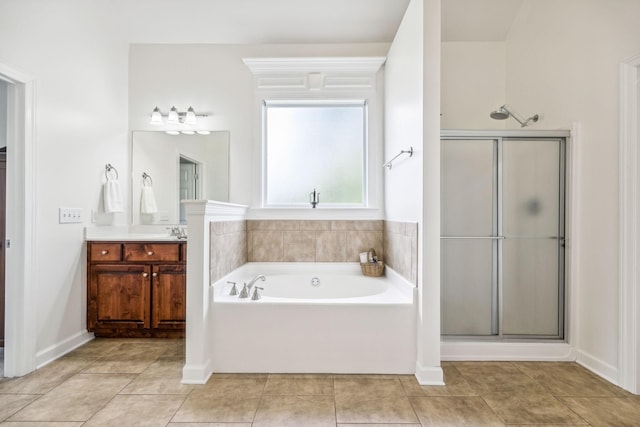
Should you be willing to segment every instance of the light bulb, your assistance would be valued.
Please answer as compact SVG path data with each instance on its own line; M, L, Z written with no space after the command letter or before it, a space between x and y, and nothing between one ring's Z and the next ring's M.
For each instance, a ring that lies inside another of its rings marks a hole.
M196 115L194 109L191 107L189 107L186 113L185 122L187 124L196 124Z
M174 105L169 112L168 116L167 123L172 124L179 124L179 117L177 109L176 109Z

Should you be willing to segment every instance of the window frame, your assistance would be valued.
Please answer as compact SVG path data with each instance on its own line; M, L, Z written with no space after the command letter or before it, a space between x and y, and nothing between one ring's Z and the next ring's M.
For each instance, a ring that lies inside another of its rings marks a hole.
M247 170L239 184L244 184L244 177L251 179L253 187L248 217L254 219L379 219L384 216L383 201L384 183L385 179L383 171L384 101L384 70L385 56L323 56L319 57L299 56L295 57L243 57L243 62L253 76L253 142L252 149L243 153L246 159L251 159L246 166ZM367 156L365 164L366 170L366 207L345 207L320 205L314 210L310 204L305 207L265 207L263 192L263 102L268 101L284 100L299 101L341 101L354 99L367 101Z
M364 98L356 99L310 99L306 98L298 99L262 99L261 130L261 196L261 209L302 209L310 207L310 202L290 203L268 203L268 122L267 117L269 108L288 107L298 106L311 108L318 107L361 107L363 116L363 131L361 164L362 168L362 184L361 203L328 203L321 200L317 207L319 209L365 209L370 208L369 201L369 160L370 146L369 131L370 121L368 100Z

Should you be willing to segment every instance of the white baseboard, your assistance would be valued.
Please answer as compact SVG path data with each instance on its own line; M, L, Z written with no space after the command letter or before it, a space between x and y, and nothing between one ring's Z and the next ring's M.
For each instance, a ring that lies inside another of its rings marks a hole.
M86 343L94 339L94 334L84 330L72 336L41 351L36 354L36 370L48 364L66 354Z
M597 375L614 384L619 386L619 369L583 351L578 351L576 362Z
M208 359L204 365L185 365L183 368L183 375L181 383L186 384L206 384L206 383L213 372L211 359Z
M441 341L441 359L444 361L576 361L576 352L574 348L566 343L520 343L486 342Z
M444 380L442 367L423 367L420 363L416 363L416 367L415 376L417 380L420 385L445 385Z

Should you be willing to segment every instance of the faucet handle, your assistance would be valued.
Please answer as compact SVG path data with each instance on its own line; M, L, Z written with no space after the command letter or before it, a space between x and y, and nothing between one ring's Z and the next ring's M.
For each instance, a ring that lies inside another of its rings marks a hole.
M252 294L251 300L257 300L261 299L261 297L259 293L258 294L258 290L262 290L265 288L256 286L254 288L253 296Z
M239 298L247 298L249 293L246 282L245 281L243 288L240 293L239 296Z
M238 291L236 286L236 282L231 281L227 281L227 284L231 284L233 285L230 291L229 295L234 296L238 294Z

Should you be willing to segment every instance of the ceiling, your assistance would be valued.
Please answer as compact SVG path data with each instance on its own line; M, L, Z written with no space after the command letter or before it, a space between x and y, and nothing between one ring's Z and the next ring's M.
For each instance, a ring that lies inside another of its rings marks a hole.
M442 41L504 41L522 4L523 0L442 0Z
M117 32L127 33L132 43L216 43L239 44L288 43L392 43L410 0L160 0L110 0L101 4L106 13L115 13L117 17L111 29ZM504 41L523 0L442 0L442 41Z
M109 7L118 7L118 23L131 34L133 43L217 43L240 44L285 43L392 43L410 0L187 0L114 0Z

